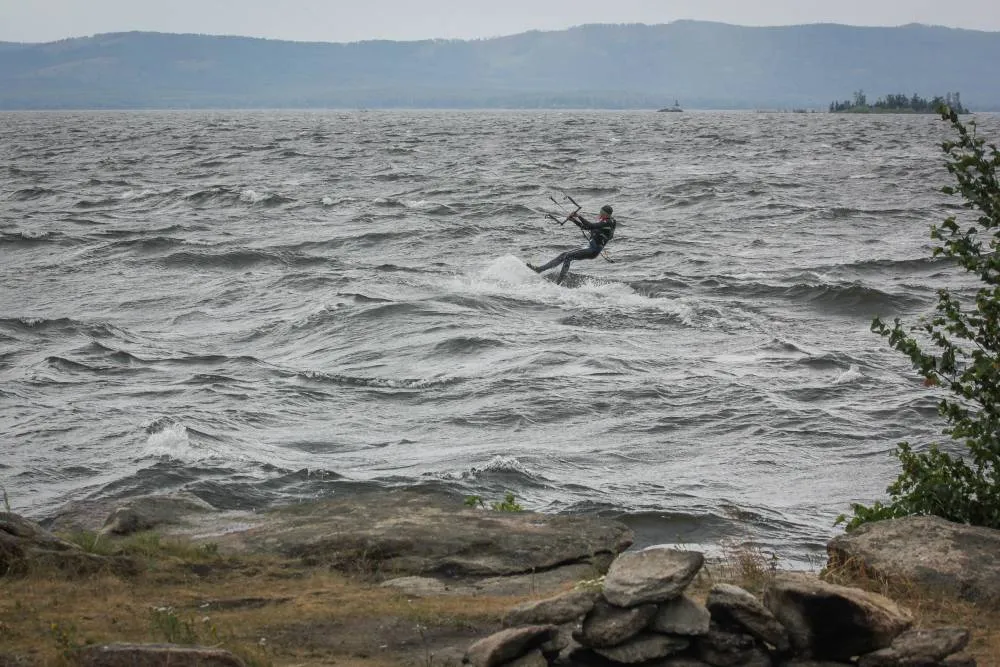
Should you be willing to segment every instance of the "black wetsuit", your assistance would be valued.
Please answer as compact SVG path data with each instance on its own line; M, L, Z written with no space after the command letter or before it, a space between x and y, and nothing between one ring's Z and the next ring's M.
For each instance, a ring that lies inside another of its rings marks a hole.
M584 259L592 259L597 257L614 235L616 227L616 222L614 218L609 216L606 220L600 220L595 223L591 223L579 215L572 221L585 231L590 232L590 242L588 247L566 252L561 254L549 262L536 268L535 271L540 273L562 263L562 268L556 281L560 285L569 270L570 265L573 260Z

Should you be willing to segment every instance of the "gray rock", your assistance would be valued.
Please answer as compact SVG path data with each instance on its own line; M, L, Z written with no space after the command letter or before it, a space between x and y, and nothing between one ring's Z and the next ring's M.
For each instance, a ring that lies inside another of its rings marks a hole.
M179 492L170 494L141 496L126 500L115 499L84 500L68 502L53 517L41 523L48 529L56 533L70 533L83 531L113 533L118 529L124 534L138 530L147 530L166 524L182 523L187 516L199 513L214 512L215 508L191 493Z
M541 645L540 649L549 662L553 662L558 659L560 655L564 655L574 644L578 644L571 635L577 626L576 622L571 624L568 623L558 626L554 634L553 638Z
M503 618L503 626L508 627L520 625L543 624L550 624L559 625L582 619L593 609L595 604L600 597L600 592L596 590L577 589L566 592L556 596L541 600L526 602L511 609Z
M932 516L919 516L869 523L828 542L829 566L857 568L898 581L950 595L1000 610L1000 557L1000 531L954 523Z
M398 577L382 582L381 587L394 589L408 596L415 597L441 596L447 593L447 585L441 581L430 577L409 576L405 577Z
M438 596L455 596L470 597L486 595L491 596L535 596L551 594L565 589L568 584L574 584L593 576L592 567L588 564L572 564L547 570L525 574L494 577L435 577L413 576L397 577L383 582L382 586L396 589L403 594L415 597Z
M137 569L136 563L125 557L110 558L87 552L77 545L62 539L44 529L38 524L13 513L0 512L0 574L23 573L32 568L49 567L73 573L91 573L103 570L114 571L125 574L134 573Z
M244 662L231 653L221 649L163 644L111 644L85 646L78 650L77 659L80 667L244 667Z
M526 655L512 661L505 663L505 667L548 667L548 662L541 650L536 649Z
M710 590L706 603L713 620L722 625L733 625L774 647L780 652L786 652L790 647L790 640L787 631L768 609L752 594L736 586L725 584L717 584Z
M695 638L696 656L703 661L716 667L729 667L742 666L754 659L757 653L757 644L751 635L723 630L713 625L709 632L705 635Z
M856 589L826 583L812 576L800 574L779 574L769 582L764 591L764 603L788 631L792 645L799 657L821 660L840 661L888 647L896 637L912 625L912 616L886 597Z
M968 630L957 628L940 628L931 630L910 630L898 636L892 643L890 647L862 656L858 663L859 667L894 667L898 665L935 664L947 657L962 650L967 646L970 636Z
M214 542L221 553L265 553L301 559L308 564L324 564L343 571L373 575L425 575L490 577L546 571L570 563L598 563L601 555L616 554L631 545L632 531L621 522L594 517L540 514L531 512L498 512L465 507L460 498L424 490L369 491L344 498L290 505L260 513L246 512L197 513L184 517L182 524L161 527L164 535L186 537L196 542Z
M625 664L635 664L667 657L685 650L691 644L689 639L649 633L645 633L637 636L622 644L607 648L595 648L594 652L609 660Z
M855 667L855 663L851 662L838 662L820 661L793 659L789 661L780 663L778 667Z
M137 497L114 509L107 518L102 528L102 532L120 535L128 535L137 532L151 530L165 524L180 523L183 516L193 513L214 511L214 507L191 494L179 493L174 495Z
M694 636L707 634L710 628L711 614L705 606L685 595L682 595L666 602L660 603L657 614L651 622L649 627L656 632L686 636Z
M520 658L538 649L544 644L554 638L556 630L553 626L528 626L503 630L480 640L471 645L466 652L466 661L476 667L494 667Z
M592 647L608 647L623 643L638 634L646 627L657 611L656 605L650 604L627 608L618 607L601 600L594 607L584 619L580 630L573 635L575 639L585 646Z
M651 547L646 549L622 554L612 563L605 577L604 596L611 603L624 608L639 604L665 602L682 594L704 563L704 555L698 552L677 550L663 547Z

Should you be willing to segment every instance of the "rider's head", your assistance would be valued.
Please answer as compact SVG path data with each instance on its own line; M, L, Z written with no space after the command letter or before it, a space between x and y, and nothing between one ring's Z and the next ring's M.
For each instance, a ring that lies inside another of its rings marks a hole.
M605 219L610 218L613 212L612 206L606 204L600 208L600 218Z

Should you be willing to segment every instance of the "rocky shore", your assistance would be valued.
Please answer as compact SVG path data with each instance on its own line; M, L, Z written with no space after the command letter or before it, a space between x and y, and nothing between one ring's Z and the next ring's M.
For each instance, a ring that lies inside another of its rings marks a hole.
M86 613L95 638L59 638L59 661L88 665L269 664L469 664L485 667L504 665L644 664L695 667L858 665L862 667L988 665L993 647L968 628L945 622L922 628L911 611L884 594L903 586L927 599L949 599L993 618L1000 614L1000 536L997 531L959 526L927 516L868 525L830 541L828 571L876 582L881 592L825 581L815 573L769 572L754 584L721 581L700 553L661 547L630 551L633 537L627 526L611 519L495 511L464 506L460 499L428 490L374 492L257 512L220 512L192 496L147 497L121 502L76 503L40 525L10 512L0 514L0 586L0 666L50 664L53 651L32 645L30 627L19 625L30 605L39 615L74 612L68 604L30 602L32 578L42 576L53 591L86 587L79 581L113 581L100 586L123 587L122 598L158 618L181 619L187 609L279 607L283 613L243 612L241 623L263 623L268 635L294 638L265 650L229 652L200 639L193 627L185 642L137 641L139 623L127 624L107 609L108 624L88 605ZM136 553L134 539L151 535L166 543L184 545L198 560ZM306 603L311 597L342 605L347 598L361 600L353 617L335 623L321 620L333 613ZM200 600L198 593L227 587L247 589L225 602ZM142 597L157 593L193 597L169 607ZM281 584L282 596L264 595L286 574L296 585ZM416 632L421 643L399 640ZM412 630L403 618L419 616Z

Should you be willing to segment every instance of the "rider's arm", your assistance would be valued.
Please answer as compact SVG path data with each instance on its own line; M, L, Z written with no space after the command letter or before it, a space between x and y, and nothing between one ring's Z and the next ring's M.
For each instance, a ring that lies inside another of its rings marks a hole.
M600 222L596 223L592 223L586 220L583 216L578 214L574 220L578 227L585 230L593 231L601 227L604 224Z

